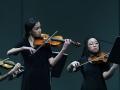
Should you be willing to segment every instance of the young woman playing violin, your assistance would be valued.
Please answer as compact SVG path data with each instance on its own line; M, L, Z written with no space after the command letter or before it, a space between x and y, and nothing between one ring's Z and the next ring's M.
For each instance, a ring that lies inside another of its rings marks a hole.
M68 65L67 70L69 72L78 72L76 71L80 70L84 77L83 83L81 89L82 90L107 90L106 83L105 85L105 80L111 78L114 73L116 69L118 66L117 64L113 64L113 65L110 69L110 64L103 62L105 63L100 62L102 63L98 62L98 63L91 62L92 61L92 57L94 56L98 56L100 52L100 44L98 40L94 37L90 37L86 39L84 43L84 49L82 55L80 59L76 61L74 61ZM89 62L90 63L84 64L83 63L85 62ZM83 65L81 65L82 63Z
M11 49L7 52L7 55L18 54L20 51L24 60L25 68L25 70L23 76L22 86L21 90L51 90L50 82L50 78L49 71L48 69L52 66L54 66L60 59L70 43L71 43L71 40L66 38L63 46L61 50L57 56L53 58L52 52L50 46L45 46L41 47L37 52L36 49L36 45L34 45L34 41L36 37L40 37L41 33L41 23L37 20L33 18L29 18L25 24L25 33L26 31L25 37L22 41L17 44Z
M3 75L2 75L0 71L0 82L8 78L9 80L10 76L12 76L21 66L20 62L19 64L18 62L9 72ZM15 78L14 76L13 78Z

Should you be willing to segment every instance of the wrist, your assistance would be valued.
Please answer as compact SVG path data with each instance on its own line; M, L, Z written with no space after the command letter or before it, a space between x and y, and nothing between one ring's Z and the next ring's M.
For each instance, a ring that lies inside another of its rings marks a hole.
M65 52L65 49L60 50L63 52Z

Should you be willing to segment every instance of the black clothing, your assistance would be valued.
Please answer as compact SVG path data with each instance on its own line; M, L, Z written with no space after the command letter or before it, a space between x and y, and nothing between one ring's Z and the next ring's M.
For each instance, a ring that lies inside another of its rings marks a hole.
M68 56L66 55L68 54L63 54L63 55L59 61L53 66L49 69L51 78L53 77L56 78L60 78L60 77L62 73L62 71L63 69ZM19 69L21 70L20 73L14 75L17 75L17 79L18 78L22 75L24 74L24 69ZM54 58L59 52L52 52ZM23 66L24 66L24 65L23 64Z
M25 70L23 74L22 86L21 90L51 90L50 84L50 80L49 69L51 66L49 63L48 59L51 57L52 57L52 52L50 47L49 46L45 46L41 48L35 53L36 54L31 55L29 50L25 50L21 51L22 57L23 55ZM24 46L31 47L29 42L28 39L24 39L13 48L18 48ZM18 54L17 52L16 54Z
M104 71L108 71L110 67L110 65L108 64L98 63L100 64L87 63L89 64L86 64L80 67L80 71L81 71L84 77L84 79L82 85L81 90L107 90L107 89L104 78L103 77L103 73ZM86 60L82 60L86 58L80 58L82 59L78 60L79 62L84 61Z

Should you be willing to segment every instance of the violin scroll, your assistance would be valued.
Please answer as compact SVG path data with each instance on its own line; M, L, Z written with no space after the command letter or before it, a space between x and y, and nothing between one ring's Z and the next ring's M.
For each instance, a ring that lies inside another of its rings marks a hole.
M71 41L73 42L71 43L78 47L80 47L82 45L78 42Z

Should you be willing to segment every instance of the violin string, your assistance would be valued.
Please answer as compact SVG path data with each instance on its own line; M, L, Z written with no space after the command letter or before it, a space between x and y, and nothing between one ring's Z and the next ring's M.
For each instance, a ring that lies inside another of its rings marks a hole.
M38 49L39 49L50 39L59 31L57 31L54 33L53 34L51 37L47 38L45 42L35 50L38 51Z
M64 43L65 39L64 41L61 37L61 39L57 39L53 37L51 38L57 41L63 41Z

